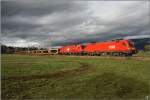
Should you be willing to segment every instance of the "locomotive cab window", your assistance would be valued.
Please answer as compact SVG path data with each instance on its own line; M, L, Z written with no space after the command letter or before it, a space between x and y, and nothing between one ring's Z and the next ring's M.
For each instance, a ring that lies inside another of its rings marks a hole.
M87 46L84 45L82 45L81 48L83 49Z
M122 44L123 46L127 46L127 45L124 41Z
M133 47L133 45L130 41L129 43L129 46L132 47Z

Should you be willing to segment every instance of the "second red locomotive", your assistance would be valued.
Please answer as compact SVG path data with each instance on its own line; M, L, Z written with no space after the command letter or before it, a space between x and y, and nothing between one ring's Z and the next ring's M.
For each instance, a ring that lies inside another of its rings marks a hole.
M116 39L118 40L105 41L103 42L89 43L82 45L84 44L74 45L64 46L60 48L59 49L59 54L72 55L88 55L95 56L95 55L99 56L104 55L119 56L131 56L133 54L137 53L137 51L134 46L134 45L130 40L124 39Z

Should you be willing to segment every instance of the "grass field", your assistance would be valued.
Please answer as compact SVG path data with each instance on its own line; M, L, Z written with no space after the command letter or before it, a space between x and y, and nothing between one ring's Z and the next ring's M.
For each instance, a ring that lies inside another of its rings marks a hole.
M136 59L131 57L114 59L113 57L108 58L90 57L81 57L75 56L77 57L55 56L34 56L22 55L6 54L2 54L1 57L1 61L2 89L1 94L2 92L2 99L49 99L66 100L66 99L70 100L75 99L73 100L86 99L90 100L97 99L95 100L106 99L115 99L113 100L120 99L126 100L129 99L138 99L145 100L149 93L149 60L144 60Z

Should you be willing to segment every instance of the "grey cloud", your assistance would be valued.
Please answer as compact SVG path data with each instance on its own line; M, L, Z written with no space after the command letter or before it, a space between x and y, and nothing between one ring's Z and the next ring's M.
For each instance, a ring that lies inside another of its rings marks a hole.
M32 0L28 1L22 0L16 0L12 1L2 1L2 16L11 16L15 15L30 16L42 16L53 13L57 12L61 12L63 11L65 12L76 11L78 10L78 6L73 2L69 1L66 1L68 2L61 0L63 1L58 1L42 0L37 0L39 1ZM79 7L81 9L82 9L82 5L81 7Z
M135 1L131 3L129 2L124 6L120 6L124 3L118 3L118 5L112 5L117 7L115 9L110 6L103 6L108 4L104 2L95 1L96 4L101 4L101 6L96 6L92 4L93 1L64 1L60 2L56 1L42 0L35 1L35 0L28 1L22 0L16 0L12 1L2 1L2 40L5 41L4 38L11 39L9 40L16 41L12 38L17 38L17 39L40 43L41 45L46 47L51 46L55 46L71 44L75 44L89 42L101 41L106 40L118 38L122 38L128 36L141 35L150 34L149 25L149 11L147 1L143 2L137 2ZM93 6L95 8L90 8Z
M85 18L73 14L77 14L77 12L79 12L85 9L84 6L80 6L75 2L70 2L66 1L60 2L50 1L46 0L42 1L37 1L37 2L30 0L32 1L21 1L18 0L14 1L2 1L2 34L5 34L9 32L13 32L18 31L23 32L20 34L28 33L32 34L32 33L36 32L37 34L42 32L43 33L51 32L58 31L62 29L67 28L76 24L77 24L81 23L84 19ZM55 18L56 16L56 19L50 19L50 23L49 20L44 20L48 22L46 24L40 23L40 19L41 20L45 17L53 16ZM52 21L53 20L55 21Z

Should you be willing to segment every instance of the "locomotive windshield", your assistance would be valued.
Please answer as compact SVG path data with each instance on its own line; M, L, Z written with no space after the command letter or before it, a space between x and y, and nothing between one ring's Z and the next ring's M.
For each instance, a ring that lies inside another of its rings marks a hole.
M130 47L134 47L134 43L130 41L129 40L129 45Z
M87 46L84 45L82 45L81 48L83 49Z

